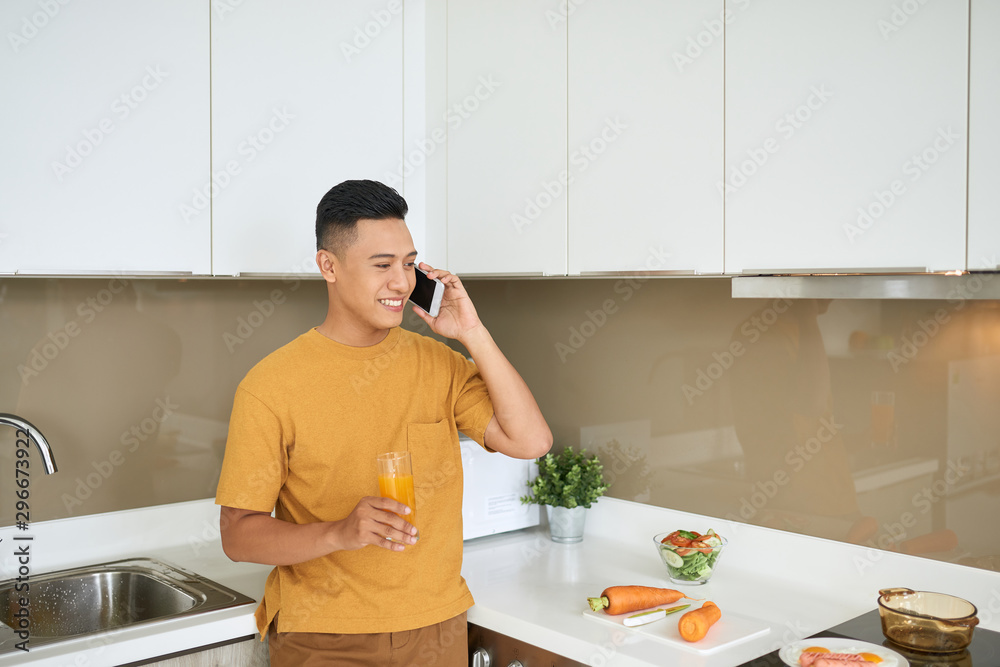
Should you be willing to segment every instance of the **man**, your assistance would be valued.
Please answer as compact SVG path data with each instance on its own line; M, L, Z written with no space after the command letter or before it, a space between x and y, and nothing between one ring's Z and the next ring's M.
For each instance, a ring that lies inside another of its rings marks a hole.
M474 602L460 574L462 554L461 506L462 486L459 429L488 449L526 460L541 456L551 448L552 435L529 389L493 341L458 277L425 264L419 265L446 285L438 317L414 309L435 333L460 341L475 360L474 364L438 341L400 329L404 305L415 284L416 251L404 221L408 205L393 189L374 181L346 181L329 190L317 207L317 264L327 284L328 312L323 323L266 357L248 373L237 390L216 502L221 505L222 546L231 560L273 564L256 617L261 636L268 635L272 665L463 665L467 663L466 609ZM390 451L411 452L419 513L417 527L405 520L409 507L377 496L376 454Z
M777 299L742 322L733 333L732 340L741 344L745 353L733 363L731 373L734 425L745 459L748 482L775 487L765 506L753 515L752 523L802 531L825 537L860 542L872 536L867 531L872 522L860 513L845 439L835 417L829 362L818 320L830 307L830 299Z

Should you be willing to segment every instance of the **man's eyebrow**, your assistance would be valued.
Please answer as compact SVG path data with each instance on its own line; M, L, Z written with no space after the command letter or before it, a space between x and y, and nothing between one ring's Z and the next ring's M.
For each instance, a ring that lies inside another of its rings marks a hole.
M392 259L396 258L396 255L391 253L382 253L373 255L368 258L369 260L376 259ZM414 257L419 253L415 250L406 255L407 258Z

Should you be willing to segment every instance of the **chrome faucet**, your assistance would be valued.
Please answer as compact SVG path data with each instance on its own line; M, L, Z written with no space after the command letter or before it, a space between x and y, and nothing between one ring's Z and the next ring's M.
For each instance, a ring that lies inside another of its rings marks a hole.
M15 427L19 431L24 432L35 444L42 458L42 462L45 469L46 474L51 474L57 471L56 464L49 444L39 429L25 419L12 414L0 413L0 424L4 424Z

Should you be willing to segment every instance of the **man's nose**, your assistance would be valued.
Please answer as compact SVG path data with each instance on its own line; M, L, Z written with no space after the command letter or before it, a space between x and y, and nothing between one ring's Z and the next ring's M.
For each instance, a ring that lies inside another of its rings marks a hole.
M392 268L388 286L391 289L400 292L408 291L410 286L405 269L401 266Z

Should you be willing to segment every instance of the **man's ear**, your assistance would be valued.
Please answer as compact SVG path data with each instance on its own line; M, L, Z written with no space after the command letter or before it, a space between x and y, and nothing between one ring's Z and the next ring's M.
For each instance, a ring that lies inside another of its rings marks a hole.
M337 263L335 255L331 252L325 249L319 249L316 255L316 263L325 281L331 283L336 282L337 276Z

